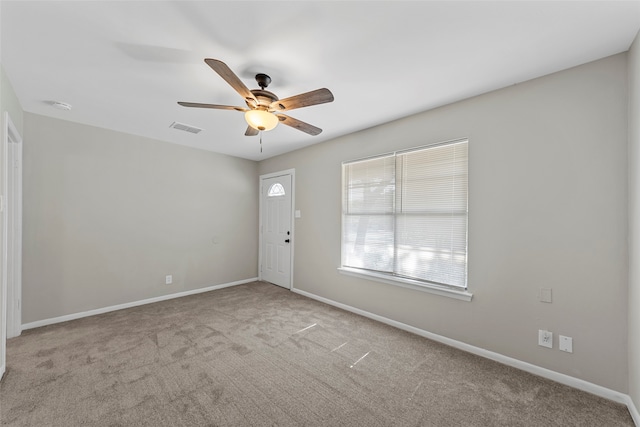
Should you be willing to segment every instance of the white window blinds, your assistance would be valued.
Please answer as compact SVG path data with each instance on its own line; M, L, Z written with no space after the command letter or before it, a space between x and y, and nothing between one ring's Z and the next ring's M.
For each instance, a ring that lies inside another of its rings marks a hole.
M468 140L462 140L343 164L343 216L342 263L344 267L362 269L442 285L466 289L467 239L467 198Z

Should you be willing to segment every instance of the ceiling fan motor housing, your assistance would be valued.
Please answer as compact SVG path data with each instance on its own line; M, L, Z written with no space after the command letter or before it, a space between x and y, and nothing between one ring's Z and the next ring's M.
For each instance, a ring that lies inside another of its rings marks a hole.
M269 91L263 90L255 89L250 91L255 97L258 102L257 108L268 110L270 105L275 101L280 99L273 93ZM250 107L252 105L248 104Z

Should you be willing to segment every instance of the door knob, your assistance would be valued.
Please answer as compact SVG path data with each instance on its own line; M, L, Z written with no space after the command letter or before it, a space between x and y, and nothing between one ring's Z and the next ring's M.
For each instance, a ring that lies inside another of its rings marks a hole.
M290 239L286 239L285 242L285 243L289 243L290 241Z

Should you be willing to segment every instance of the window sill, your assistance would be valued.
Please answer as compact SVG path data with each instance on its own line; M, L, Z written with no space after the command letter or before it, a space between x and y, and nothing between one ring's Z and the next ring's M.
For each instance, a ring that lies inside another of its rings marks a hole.
M473 294L465 290L459 290L447 288L416 281L415 280L393 277L372 272L366 272L362 270L346 267L338 268L339 273L351 276L380 282L396 286L399 286L411 289L469 302L472 298Z

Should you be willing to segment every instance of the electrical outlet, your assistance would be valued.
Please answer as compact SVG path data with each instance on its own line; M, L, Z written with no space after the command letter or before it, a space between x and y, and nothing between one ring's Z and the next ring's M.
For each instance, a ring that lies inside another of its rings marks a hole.
M172 275L166 275L166 279L165 282L167 285L172 284Z
M572 337L570 337L559 335L559 350L570 353L572 353Z
M553 348L553 333L545 330L539 330L538 339L538 345L549 348Z

